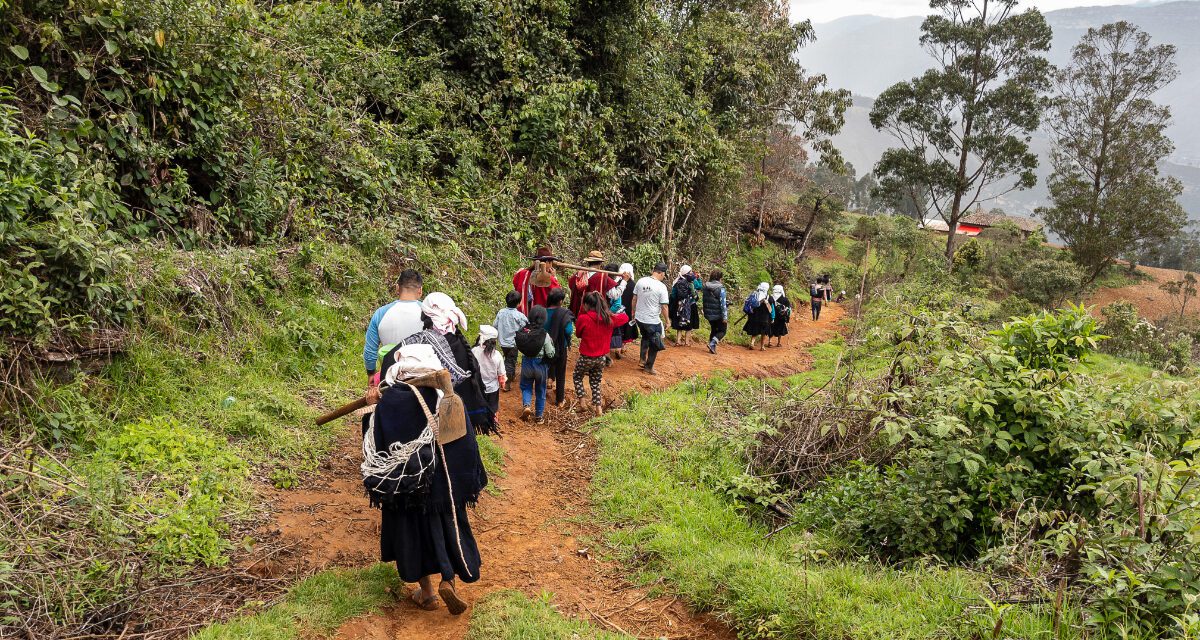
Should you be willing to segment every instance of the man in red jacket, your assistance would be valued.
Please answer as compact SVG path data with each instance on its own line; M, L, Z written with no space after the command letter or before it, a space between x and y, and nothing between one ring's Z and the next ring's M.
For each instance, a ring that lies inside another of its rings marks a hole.
M605 296L598 291L587 292L582 304L582 314L576 319L575 332L580 341L580 356L577 360L573 374L573 379L577 401L582 399L584 395L583 379L585 375L589 378L592 394L593 410L598 417L603 412L601 384L607 356L610 349L613 330L629 322L629 317L623 313L611 314Z
M513 289L521 293L521 302L517 309L527 316L533 305L546 306L548 296L551 290L561 287L554 273L553 266L555 259L550 249L546 247L538 248L531 265L516 272L513 277ZM542 269L548 269L548 277L542 273ZM542 265L547 262L552 264L546 266Z

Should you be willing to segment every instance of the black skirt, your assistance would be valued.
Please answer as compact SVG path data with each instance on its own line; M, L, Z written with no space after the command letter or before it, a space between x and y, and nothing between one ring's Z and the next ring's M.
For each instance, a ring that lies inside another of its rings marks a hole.
M764 301L750 313L743 327L743 332L751 336L771 336L772 324L771 309L768 302Z
M776 310L776 316L772 323L770 337L782 337L788 335L788 323L783 318L784 314L782 310L786 307L790 308L790 302L786 297L782 297L777 301Z
M420 510L390 507L382 508L381 533L381 562L395 562L400 577L404 582L413 583L426 576L439 575L442 580L458 579L467 584L479 580L481 562L480 553L468 520L466 500L456 500L458 530L455 532L455 519L450 512L424 512Z

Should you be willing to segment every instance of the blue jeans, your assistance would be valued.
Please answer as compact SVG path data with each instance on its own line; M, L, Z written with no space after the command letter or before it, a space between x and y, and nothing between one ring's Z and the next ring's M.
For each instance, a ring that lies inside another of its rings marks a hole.
M544 413L547 387L548 367L540 358L522 358L520 386L522 396L523 406L529 406L536 390L536 416L540 418Z

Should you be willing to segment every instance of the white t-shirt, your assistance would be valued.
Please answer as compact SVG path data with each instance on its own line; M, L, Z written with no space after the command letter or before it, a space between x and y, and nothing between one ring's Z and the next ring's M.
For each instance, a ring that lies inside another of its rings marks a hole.
M661 307L669 302L669 292L665 284L651 276L646 276L639 280L634 287L634 294L636 298L635 321L645 324L661 324Z
M421 301L406 301L396 300L384 314L380 320L378 326L380 345L398 344L407 338L423 330L423 324L421 318Z
M479 375L484 384L486 394L498 391L500 387L499 379L505 374L504 364L500 349L494 349L490 357L486 356L484 347L480 345L471 349L479 363Z

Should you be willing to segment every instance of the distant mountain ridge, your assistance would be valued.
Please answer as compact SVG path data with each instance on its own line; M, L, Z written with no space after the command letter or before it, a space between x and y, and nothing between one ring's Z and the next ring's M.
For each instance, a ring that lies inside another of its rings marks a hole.
M850 89L856 96L854 106L848 115L846 129L834 141L861 174L871 170L882 151L895 143L888 135L873 130L867 118L874 97L896 82L918 76L931 66L931 60L919 44L920 26L925 17L891 18L866 15L848 17L815 26L818 41L798 51L798 58L811 72L826 74L832 86ZM1165 171L1184 180L1187 190L1182 201L1194 219L1200 219L1200 95L1200 1L1076 8L1047 12L1046 17L1054 32L1053 47L1047 58L1058 66L1069 61L1071 49L1089 28L1120 20L1132 22L1151 34L1154 43L1175 44L1180 77L1157 96L1157 100L1171 106L1175 122L1169 132L1177 149ZM998 204L1014 213L1027 214L1045 201L1044 178L1035 190L1011 194ZM1033 143L1043 157L1041 175L1048 173L1048 139L1040 134Z

